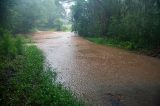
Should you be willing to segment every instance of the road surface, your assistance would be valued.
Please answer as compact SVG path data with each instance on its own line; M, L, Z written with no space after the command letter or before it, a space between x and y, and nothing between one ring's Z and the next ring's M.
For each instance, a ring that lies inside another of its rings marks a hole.
M55 68L58 73L58 79L64 86L68 87L75 92L78 97L82 97L88 104L89 102L91 106L110 106L118 104L114 106L160 106L159 102L160 98L160 59L155 58L142 55L135 54L121 49L99 45L95 44L84 39L70 32L41 32L43 31L33 34L36 36L32 37L38 46L44 53L48 62L51 66L51 67Z

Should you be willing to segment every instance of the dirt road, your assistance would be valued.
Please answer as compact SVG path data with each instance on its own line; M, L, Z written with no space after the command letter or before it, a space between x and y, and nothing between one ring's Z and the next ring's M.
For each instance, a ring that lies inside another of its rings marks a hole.
M88 102L93 106L153 106L160 106L159 102L160 98L160 59L158 59L146 56L134 54L120 49L98 45L88 41L69 32L39 32L35 34L34 39L39 47L43 50L48 61L51 65L58 73L58 81L62 82L66 87L70 87L71 90L75 91L76 94L80 96Z

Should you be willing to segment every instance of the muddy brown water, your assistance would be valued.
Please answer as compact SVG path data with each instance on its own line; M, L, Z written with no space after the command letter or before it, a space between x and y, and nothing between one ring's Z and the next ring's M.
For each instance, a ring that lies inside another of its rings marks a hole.
M64 86L68 87L75 92L77 96L82 98L88 103L92 106L114 106L114 103L116 104L115 106L160 106L159 102L160 98L160 59L155 58L142 55L135 54L121 49L104 46L95 44L84 39L70 32L37 32L33 38L38 46L44 53L49 64L54 68L55 68L58 73L58 78L57 80L61 82Z

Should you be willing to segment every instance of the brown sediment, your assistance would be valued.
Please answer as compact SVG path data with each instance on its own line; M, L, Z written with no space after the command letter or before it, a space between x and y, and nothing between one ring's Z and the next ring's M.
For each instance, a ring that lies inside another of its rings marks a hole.
M105 46L97 45L82 38L77 36L70 32L37 32L33 38L37 44L43 51L46 57L48 62L50 63L52 67L57 69L58 75L58 80L62 83L67 87L76 92L76 94L82 97L92 105L105 106L111 106L111 99L124 98L121 100L117 99L125 106L157 106L160 94L160 60L152 57L131 53L124 50ZM109 93L111 95L105 95Z

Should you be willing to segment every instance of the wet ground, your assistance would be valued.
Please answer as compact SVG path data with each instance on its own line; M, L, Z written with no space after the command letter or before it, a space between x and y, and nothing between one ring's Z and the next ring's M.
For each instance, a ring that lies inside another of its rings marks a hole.
M160 59L155 58L137 54L131 53L127 51L115 48L98 45L88 41L69 32L39 32L35 34L34 39L39 47L43 50L48 61L51 65L58 73L58 81L59 81L72 90L79 96L83 98L86 102L91 103L91 106L160 106L160 63Z

